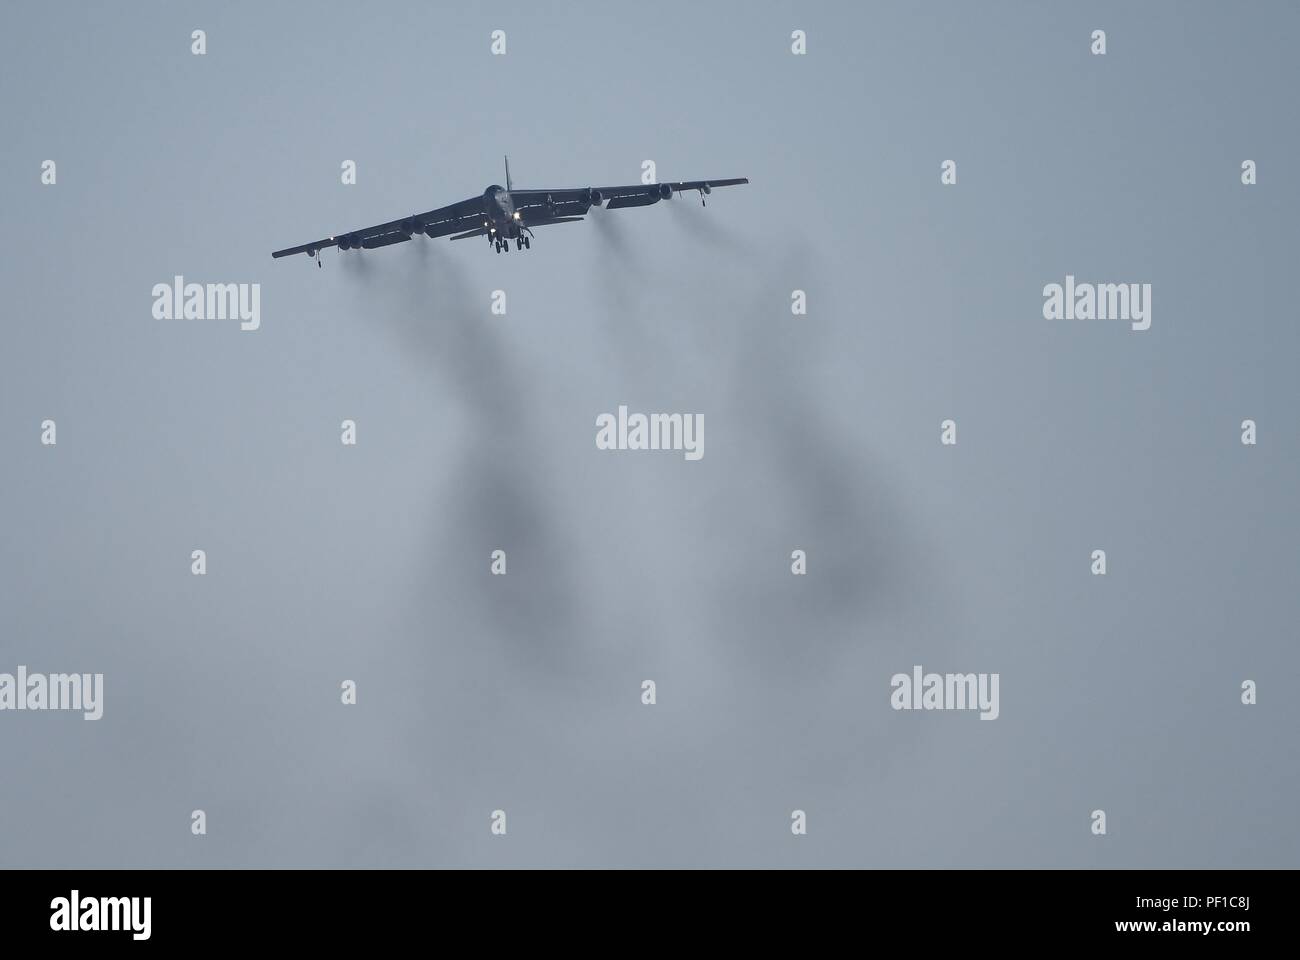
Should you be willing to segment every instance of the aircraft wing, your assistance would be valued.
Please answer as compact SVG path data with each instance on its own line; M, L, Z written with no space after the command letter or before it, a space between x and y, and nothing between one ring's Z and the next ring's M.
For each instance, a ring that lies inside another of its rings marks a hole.
M706 193L717 187L746 184L749 182L748 178L725 179L694 181L668 182L664 184L640 184L597 188L607 199L641 195L647 192L654 192L660 187L667 185L675 192L698 190Z
M521 211L524 222L537 225L539 218L548 218L585 215L591 206L604 203L607 209L649 205L680 191L698 190L703 194L710 193L713 188L749 183L747 178L726 179L627 185L605 187L513 190L511 196L516 209Z
M731 178L727 179L669 182L653 184L640 184L597 188L607 202L605 206L608 209L650 205L668 197L675 193L692 190L699 191L702 197L714 188L749 183L748 178Z
M440 237L482 226L484 219L483 199L480 195L444 207L365 228L343 232L317 241L275 251L271 255L276 258L303 253L313 254L326 247L344 245L346 249L356 247L370 249L410 240L412 234L423 233L430 237Z

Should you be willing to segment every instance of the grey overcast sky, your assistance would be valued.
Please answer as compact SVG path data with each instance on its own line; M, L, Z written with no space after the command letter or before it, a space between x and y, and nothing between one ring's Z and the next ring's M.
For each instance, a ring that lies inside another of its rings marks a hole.
M1297 432L1295 254L1299 10L1292 3L822 3L6 3L1 31L0 671L103 672L105 713L0 712L0 867L481 866L1296 867L1298 858ZM749 176L752 184L540 230L530 251L497 256L482 242L419 241L384 250L272 261L270 250L453 202L502 180L506 152L518 187L635 183L651 159L661 180ZM1000 717L890 709L890 677L913 668L1000 674ZM596 450L594 418L618 408L704 415L705 456ZM243 333L235 321L153 319L151 289L179 274L192 282L260 283L261 329ZM1152 283L1152 325L1043 319L1043 286L1079 281ZM495 548L508 552L508 575L488 574ZM508 812L507 836L488 832L494 809ZM1090 575L1092 550L1107 551L1107 575ZM1107 31L1107 55L1089 53L1092 30ZM1244 418L1257 420L1258 444L1239 442ZM342 420L357 421L358 444L340 444ZM807 551L808 575L791 575L793 549ZM190 575L193 549L206 550L208 574ZM958 444L939 444L944 419L957 421ZM1090 833L1092 810L1107 811L1107 836ZM57 421L57 445L40 444L42 420ZM808 835L791 835L794 809L807 811ZM807 291L807 316L791 315L794 289ZM1241 704L1242 681L1258 682L1258 704ZM1244 159L1257 161L1258 184L1241 185ZM506 31L507 55L489 53L494 29ZM492 290L507 292L507 314L490 313ZM356 681L358 703L340 704L342 681Z

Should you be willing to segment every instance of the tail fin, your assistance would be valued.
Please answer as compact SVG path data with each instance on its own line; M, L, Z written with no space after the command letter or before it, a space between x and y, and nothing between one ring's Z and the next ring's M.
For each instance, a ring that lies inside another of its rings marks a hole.
M510 172L508 156L505 156L506 189L508 193L512 191L512 184Z

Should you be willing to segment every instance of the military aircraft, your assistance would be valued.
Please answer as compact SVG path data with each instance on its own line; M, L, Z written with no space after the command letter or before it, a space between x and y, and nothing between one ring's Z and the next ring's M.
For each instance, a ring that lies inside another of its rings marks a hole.
M490 185L483 194L441 208L273 252L274 259L306 252L320 264L321 249L334 246L342 251L373 249L411 240L413 235L422 234L432 238L450 236L453 241L484 236L498 254L509 249L512 239L519 250L530 248L534 227L581 221L593 205L607 210L651 205L682 191L698 190L702 204L712 188L749 183L747 178L656 183L608 187L516 190L512 185L508 157L505 162L506 186Z

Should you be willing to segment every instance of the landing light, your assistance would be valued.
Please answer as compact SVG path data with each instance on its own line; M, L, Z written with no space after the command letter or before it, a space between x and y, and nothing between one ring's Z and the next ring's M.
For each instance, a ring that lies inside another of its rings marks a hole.
M515 220L519 220L521 217L521 215L519 211L515 211L513 215L513 216Z

